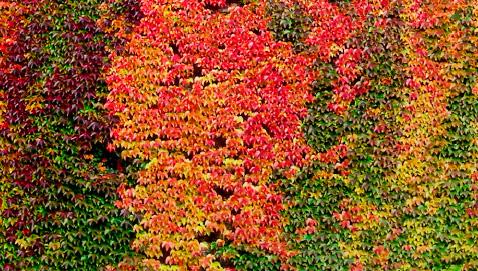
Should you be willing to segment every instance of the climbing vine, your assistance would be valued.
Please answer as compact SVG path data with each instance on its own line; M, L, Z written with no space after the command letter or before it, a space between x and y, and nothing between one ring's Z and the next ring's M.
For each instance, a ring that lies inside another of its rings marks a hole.
M0 0L0 270L459 270L478 269L477 225L478 99L477 47L478 9L474 0L405 0L101 0L84 1Z

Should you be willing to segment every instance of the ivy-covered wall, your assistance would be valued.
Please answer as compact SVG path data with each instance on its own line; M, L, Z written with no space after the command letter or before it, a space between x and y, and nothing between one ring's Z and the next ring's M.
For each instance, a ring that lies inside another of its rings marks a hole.
M340 68L342 54L317 65L321 72L314 84L316 99L309 107L309 115L302 125L308 142L320 153L327 153L340 143L347 150L334 161L319 161L301 172L295 182L286 182L283 187L286 197L291 199L286 212L290 223L285 227L290 234L290 242L300 253L290 260L300 270L473 270L477 268L476 221L477 119L476 70L476 8L466 1L454 3L409 1L405 2L391 2L365 21L363 26L344 46L343 53L359 49L363 55L354 64L359 75L350 79L355 85L368 80L368 89L341 108L336 104L337 94L344 89L337 85L343 73ZM341 2L341 7L348 11L350 4Z
M108 61L108 54L105 48L112 39L105 35L95 23L100 15L98 8L102 1L1 1L2 35L0 86L2 97L2 117L0 149L0 270L99 270L108 265L115 265L124 258L132 255L131 247L132 227L124 212L114 206L117 187L125 181L120 169L121 163L117 154L109 152L106 148L113 119L108 117L103 106L108 91L102 75Z
M12 0L0 2L0 270L450 270L478 270L478 53L478 7L474 1L366 0L335 1L327 0L96 0L80 1Z

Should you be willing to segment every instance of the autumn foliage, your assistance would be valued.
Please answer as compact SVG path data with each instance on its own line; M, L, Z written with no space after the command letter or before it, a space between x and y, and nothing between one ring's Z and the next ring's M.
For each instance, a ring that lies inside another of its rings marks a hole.
M367 0L119 0L65 1L0 1L0 270L476 270L478 266L478 202L478 65L477 61L478 9L475 1Z
M129 245L132 232L127 220L113 204L117 197L116 188L124 181L117 169L115 155L108 152L101 144L108 140L111 121L103 108L107 89L102 76L108 54L105 48L109 38L100 31L95 22L99 15L97 1L90 1L86 4L75 1L1 1L0 6L1 37L0 76L1 110L0 131L0 270L89 270L115 264L133 253Z
M130 188L122 186L119 191L122 200L117 206L142 215L134 245L146 254L145 264L157 268L163 264L186 266L191 270L219 266L234 256L220 247L227 246L248 251L263 250L285 258L290 254L281 236L283 200L276 183L271 181L271 176L292 178L308 157L308 149L300 129L300 119L306 116L306 102L312 100L308 91L311 79L307 72L307 59L294 54L289 44L275 41L267 26L265 5L251 3L241 7L227 6L225 2L171 1L158 5L145 0L141 5L145 16L135 30L125 49L125 54L115 57L107 81L111 90L106 108L120 120L112 131L114 146L120 149L123 158L140 159L145 165L138 173L137 186Z

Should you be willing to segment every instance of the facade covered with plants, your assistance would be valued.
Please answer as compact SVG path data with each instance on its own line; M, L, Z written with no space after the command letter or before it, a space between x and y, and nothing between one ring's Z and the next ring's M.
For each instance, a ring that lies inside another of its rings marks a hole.
M478 46L478 3L473 0L132 0L0 0L0 270L328 270L341 271L384 270L478 270Z

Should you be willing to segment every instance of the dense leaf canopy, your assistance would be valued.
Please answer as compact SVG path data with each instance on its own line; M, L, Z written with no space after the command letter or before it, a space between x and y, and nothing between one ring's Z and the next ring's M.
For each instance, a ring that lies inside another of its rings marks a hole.
M0 270L9 270L432 270L478 270L478 6L475 0L345 0L89 0L85 1L9 0L0 2Z

